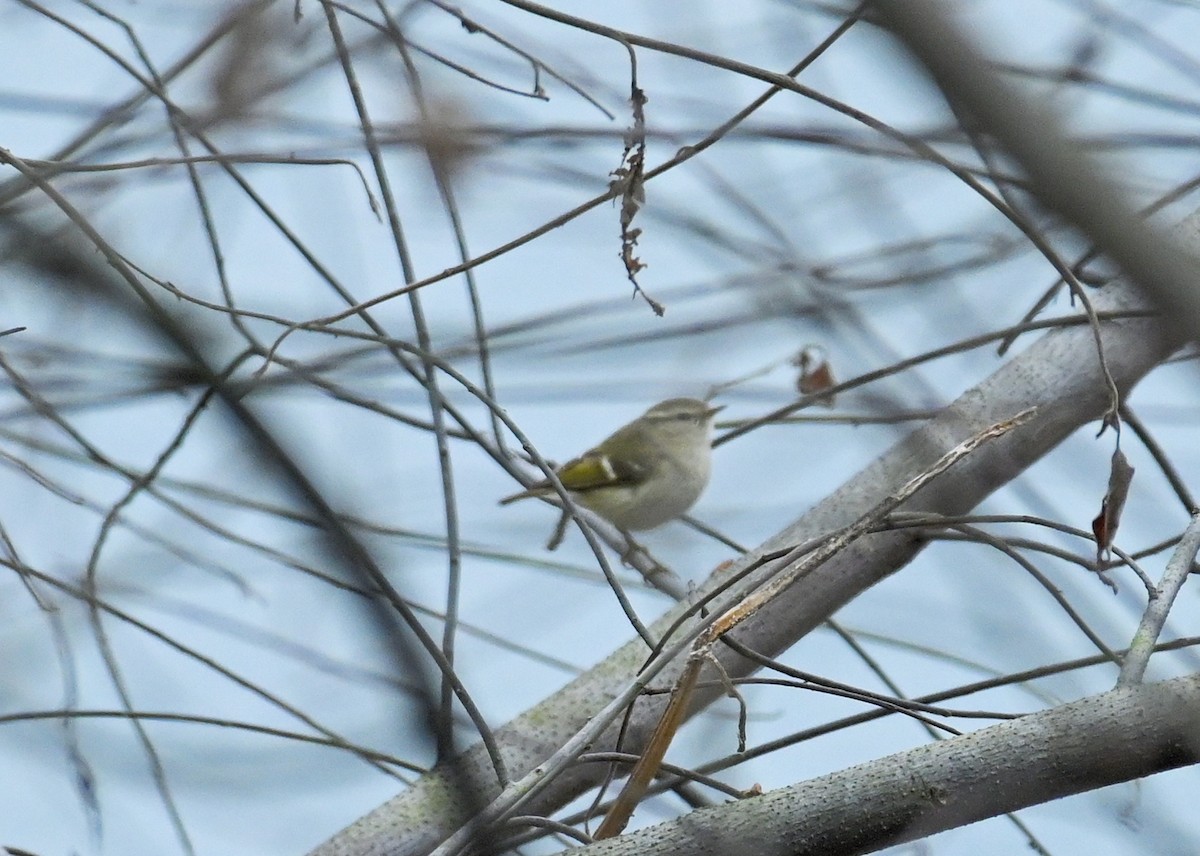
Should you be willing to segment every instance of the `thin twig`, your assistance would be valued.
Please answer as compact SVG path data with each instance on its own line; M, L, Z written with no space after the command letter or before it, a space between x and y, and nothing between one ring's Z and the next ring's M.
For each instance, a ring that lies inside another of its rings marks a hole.
M1170 560L1159 586L1148 604L1125 659L1117 682L1118 686L1141 682L1150 656L1180 589L1191 572L1192 565L1200 548L1200 512L1193 517Z
M690 691L695 686L701 668L716 641L754 615L774 598L875 527L888 514L959 461L987 442L1010 432L1031 418L1037 408L1028 408L973 435L944 454L927 469L916 475L861 516L852 524L814 549L801 554L798 549L790 551L775 562L777 570L765 584L723 614L696 639L667 707L646 746L641 761L634 769L621 793L594 836L597 840L618 835L624 828L657 771L688 704Z

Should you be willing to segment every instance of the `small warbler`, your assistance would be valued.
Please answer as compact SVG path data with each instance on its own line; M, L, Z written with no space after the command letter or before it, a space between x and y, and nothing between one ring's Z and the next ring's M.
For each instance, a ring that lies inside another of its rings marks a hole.
M692 398L675 398L658 403L591 449L554 470L573 500L624 530L652 529L685 513L701 495L710 477L713 418L721 408ZM501 505L534 496L553 496L556 492L548 480L543 480L520 492L500 500Z

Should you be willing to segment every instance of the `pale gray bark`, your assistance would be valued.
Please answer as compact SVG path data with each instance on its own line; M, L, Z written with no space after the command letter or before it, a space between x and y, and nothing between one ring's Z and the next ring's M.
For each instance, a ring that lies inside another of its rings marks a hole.
M1152 593L1138 628L1123 661L1118 683L1125 684L1140 682L1144 677L1145 670L1177 596L1191 573L1200 545L1200 514L1196 514L1186 529L1169 562L1163 577Z
M752 798L697 811L680 818L572 851L573 856L701 856L707 854L770 856L851 856L918 839L971 822L1200 761L1200 676L1188 676L1156 684L1131 685L957 737L919 747Z
M1080 427L1093 421L1108 407L1107 387L1101 376L1092 331L1084 325L1051 331L956 401L937 418L902 441L746 559L717 571L703 589L712 589L762 553L807 541L849 524L881 498L968 436L1031 406L1038 408L1032 419L1011 434L980 449L904 506L904 510L954 514L966 512ZM912 534L884 533L864 538L792 587L739 632L741 642L769 655L780 653L865 589L904 566L922 546ZM474 803L456 788L447 770L439 768L314 851L312 856L407 856L428 853L472 814ZM638 639L496 732L510 770L519 777L543 763L582 729L596 712L630 685L648 652ZM1112 377L1124 392L1180 344L1158 319L1137 318L1104 323L1103 339ZM598 782L600 764L570 766L521 807L521 813L549 812ZM498 796L491 765L479 746L461 758L459 770L474 782L484 803ZM625 751L637 752L653 727L664 701L660 698L637 703L626 734ZM1144 308L1132 287L1116 282L1095 293L1098 311ZM740 676L752 670L744 660L719 647L717 651L729 673ZM590 746L595 752L614 748L615 728L609 727ZM650 629L660 635L683 608L677 606ZM662 685L678 674L679 662L666 668L655 683ZM795 475L802 478L804 450L797 450Z
M810 511L743 560L716 571L702 590L712 590L765 552L802 543L848 525L886 495L971 434L1032 406L1038 409L1028 424L973 454L904 506L902 510L950 514L965 513L1085 424L1095 421L1110 404L1091 329L1080 326L1050 332L947 408L939 417L907 437ZM314 851L312 856L411 856L429 853L475 813L475 807L500 795L485 755L478 746L462 757L458 771L479 789L475 803L456 788L446 768L436 770ZM739 641L771 656L784 650L864 590L905 565L922 546L913 535L897 532L866 537L798 582L738 632ZM537 768L579 734L596 712L630 687L648 651L638 639L497 732L509 768L518 778ZM1090 226L1138 280L1194 292L1195 264L1133 218L1109 183L1103 184L1105 206L1087 196L1086 169L1051 180L1052 206ZM1185 320L1138 319L1103 323L1103 344L1112 378L1122 395L1183 342L1184 330L1200 326L1199 316ZM933 812L936 794L918 795L919 811L905 810L890 834L913 836L1017 807L1012 800L1072 785L1050 779L1074 780L1074 771L1055 764L1052 752L1043 789L982 788L964 803L955 793L952 806ZM542 790L521 804L521 814L551 812L594 784L604 772L600 765L577 765L545 778L539 773L518 782ZM1163 689L1132 687L1041 716L1076 715L1097 727L1121 727L1106 711ZM665 701L638 701L628 725L623 751L638 752L654 725ZM1132 286L1116 282L1092 294L1096 311L1145 308ZM1136 777L1161 766L1163 758L1153 758L1150 767L1136 763L1095 773L1096 784ZM866 813L825 818L826 833L853 838ZM695 835L688 842L660 852L734 852ZM717 652L730 675L747 674L753 667L719 646ZM591 740L591 751L614 749L614 726ZM987 731L966 738L976 755L991 753ZM665 685L678 674L681 659L664 669L655 684ZM679 616L679 606L650 628L659 635ZM1044 153L1057 159L1080 154L1056 143ZM812 450L795 449L795 478L802 478L804 457ZM1091 219L1097 208L1117 207L1116 219ZM860 852L824 844L816 849L778 852ZM1195 684L1172 682L1170 691L1195 695ZM1048 734L1072 748L1071 733L1054 728ZM1195 745L1176 757L1170 763L1194 763ZM639 833L640 853L648 853L652 837ZM964 745L958 740L921 750L934 754L947 745ZM761 796L758 808L772 806L775 794ZM1158 700L1178 714L1173 695ZM1036 134L1045 125L1017 122ZM1065 170L1064 162L1053 161L1043 169ZM696 814L675 822L687 830ZM1156 740L1161 732L1150 729L1145 739ZM797 822L789 807L785 823ZM1190 292L1179 302L1190 306ZM1139 734L1147 720L1138 718Z

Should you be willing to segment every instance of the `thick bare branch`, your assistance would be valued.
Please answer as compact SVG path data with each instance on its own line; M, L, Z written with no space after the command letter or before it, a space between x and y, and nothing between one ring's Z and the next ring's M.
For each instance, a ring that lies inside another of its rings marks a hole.
M1026 425L980 450L909 501L904 510L957 514L967 511L1074 431L1103 414L1110 403L1091 330L1082 327L1051 332L961 397L928 425L910 435L797 521L741 561L717 570L704 588L712 590L764 554L843 528L884 497L973 433L1031 406L1038 411ZM781 652L865 589L904 566L923 544L911 535L897 532L869 536L801 580L738 632L738 641L770 656ZM630 687L648 652L640 639L624 646L595 668L496 732L509 769L518 777L538 767L586 725L595 712ZM314 851L312 856L409 856L428 853L467 820L469 802L457 796L449 770L439 768ZM1102 332L1113 378L1123 393L1176 348L1180 340L1160 321L1144 318L1103 323ZM552 811L599 781L596 765L569 766L531 799L513 801L523 813ZM623 751L640 752L661 713L665 698L638 702L628 723ZM461 770L484 793L499 794L484 753L473 749L458 761ZM1143 308L1134 288L1116 282L1097 294L1098 310ZM718 653L731 676L748 673L752 666L726 649ZM607 751L616 747L614 725L593 740L589 751ZM650 631L660 635L678 617L683 605L657 621ZM663 670L659 679L669 683L679 675L682 659Z
M1200 761L1200 675L1155 684L1124 687L958 737L933 743L748 799L696 811L687 816L571 852L579 856L673 856L683 853L753 854L757 856L844 856L866 853L1007 812Z
M1196 287L1196 261L1166 231L1149 225L1137 211L1115 173L1071 139L1060 115L1050 103L1005 77L984 56L958 19L964 7L940 0L876 0L873 8L926 68L946 95L964 108L1015 157L1030 175L1031 188L1041 201L1087 233L1101 249L1123 267L1168 314L1178 333L1200 341L1200 288ZM1198 224L1193 220L1187 227L1194 232Z

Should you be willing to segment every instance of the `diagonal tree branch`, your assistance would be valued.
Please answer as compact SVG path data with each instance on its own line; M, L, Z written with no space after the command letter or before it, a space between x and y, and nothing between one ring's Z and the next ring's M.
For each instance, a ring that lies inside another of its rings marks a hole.
M874 0L872 8L924 67L948 98L964 108L1017 159L1030 177L1030 187L1042 203L1079 227L1138 283L1159 306L1167 311L1177 333L1200 341L1200 289L1197 285L1195 260L1163 229L1150 226L1129 202L1127 190L1099 159L1072 140L1052 104L1036 98L1001 73L981 53L964 22L964 6L939 0ZM1192 218L1186 227L1194 233L1200 224Z
M1069 143L1054 117L999 80L940 13L942 6L925 1L878 4L878 8L935 75L1023 161L1050 206L1078 224L1171 310L1172 320L1133 320L1101 324L1101 339L1114 384L1122 398L1137 381L1196 331L1200 312L1183 312L1195 299L1193 247L1183 248L1135 218L1114 182ZM1038 411L1025 427L979 451L908 502L904 510L953 514L965 512L1110 406L1091 329L1063 329L1048 334L946 409L938 418L900 442L803 517L742 560L713 574L704 589L711 591L767 553L802 543L848 525L880 499L974 432L1032 406ZM738 641L770 656L782 651L863 590L907 564L922 544L900 532L867 536L795 584L738 633ZM553 758L557 766L570 760L554 754L584 731L594 752L615 747L616 726L589 720L607 701L630 690L647 651L639 639L502 729L497 735L512 770L519 776ZM313 852L313 856L428 853L467 819L467 804L455 794L446 770L438 769ZM601 772L587 765L540 767L536 784L520 779L503 793L488 784L486 758L476 749L460 759L463 771L497 798L487 815L497 819L520 806L523 813L551 811L596 783ZM641 752L666 701L640 701L626 724L623 751ZM1142 308L1134 287L1114 282L1097 294L1096 309ZM717 651L728 674L745 674L754 668L729 650ZM651 628L661 635L686 607L680 606ZM658 675L669 682L681 673L680 657ZM713 605L717 611L731 601L725 593ZM1193 227L1182 235L1192 245L1197 233ZM762 582L752 575L746 585Z
M673 856L685 853L753 854L757 856L851 856L918 839L965 824L1089 790L1200 762L1200 676L1193 675L1155 684L1124 687L956 737L918 747L751 798L700 810L683 817L572 851L573 856Z
M958 514L969 510L1080 427L1104 414L1110 401L1090 328L1078 327L1050 332L948 407L940 416L907 437L809 512L740 561L716 570L703 589L709 592L768 553L802 543L846 526L886 495L975 432L1033 406L1038 410L1026 425L973 454L906 503L903 510ZM586 727L595 713L631 687L648 653L640 638L623 647L593 669L496 732L496 739L515 778L537 769L538 787L518 777L505 797L524 814L551 811L597 783L603 772L594 765L541 766ZM737 633L738 641L769 656L783 651L858 594L905 565L924 544L910 533L892 532L868 536L796 583ZM469 819L470 802L458 796L450 770L443 765L312 852L314 856L413 856L430 852ZM1181 343L1161 320L1140 318L1101 323L1101 333L1114 380L1123 394ZM640 752L660 715L665 698L639 700L628 721L622 751ZM486 795L501 796L485 754L476 747L458 760L459 774L468 777ZM1097 310L1144 309L1133 286L1115 282L1096 294ZM589 737L589 752L615 749L617 726L606 724ZM753 666L727 649L716 652L731 676L753 671ZM685 608L682 604L654 624L650 631L661 636ZM660 681L676 680L684 661L679 658L661 671ZM726 593L713 606L714 612L733 601ZM704 703L712 702L717 690L697 693ZM799 462L794 477L803 477Z

